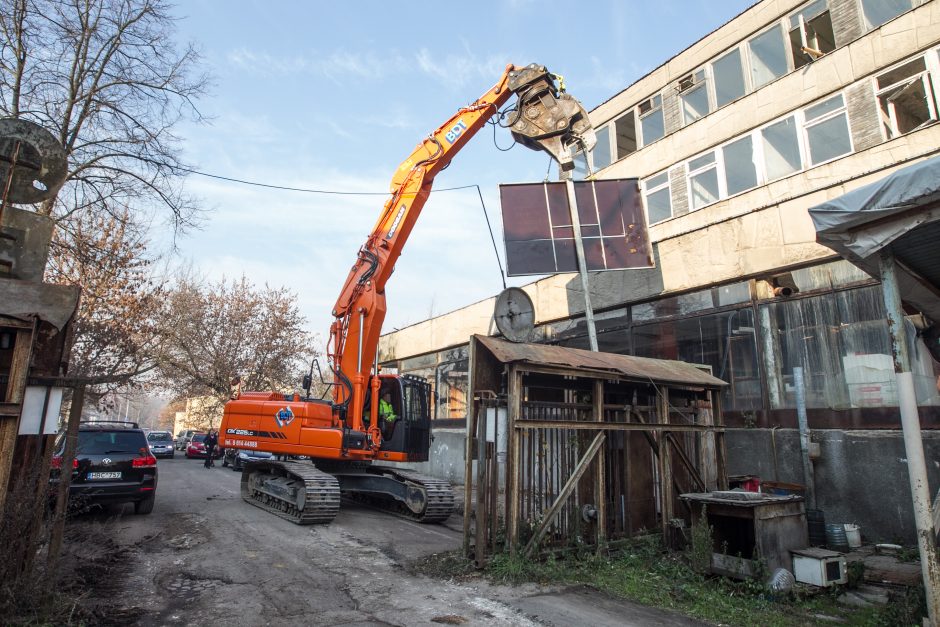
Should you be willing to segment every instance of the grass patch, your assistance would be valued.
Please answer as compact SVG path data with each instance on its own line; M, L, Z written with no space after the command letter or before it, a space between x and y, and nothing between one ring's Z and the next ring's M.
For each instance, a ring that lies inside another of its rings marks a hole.
M922 590L896 594L887 606L861 609L839 605L835 599L843 590L822 591L812 595L791 595L784 598L773 598L759 581L739 581L701 574L692 566L694 555L664 552L658 537L654 536L634 543L609 556L598 556L587 550L536 560L505 554L495 554L482 574L494 582L514 585L531 582L546 585L587 585L615 597L669 610L710 622L725 625L784 627L824 624L833 619L855 627L918 625L925 609ZM472 563L457 553L431 556L415 564L412 572L440 578L457 579L472 577Z

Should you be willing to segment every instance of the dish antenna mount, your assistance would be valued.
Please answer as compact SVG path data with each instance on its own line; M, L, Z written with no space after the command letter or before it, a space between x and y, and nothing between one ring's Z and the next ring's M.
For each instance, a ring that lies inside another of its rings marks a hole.
M515 342L524 342L530 339L534 326L535 314L533 304L527 293L520 288L510 287L501 292L497 298L494 313L494 317L497 328L506 339Z

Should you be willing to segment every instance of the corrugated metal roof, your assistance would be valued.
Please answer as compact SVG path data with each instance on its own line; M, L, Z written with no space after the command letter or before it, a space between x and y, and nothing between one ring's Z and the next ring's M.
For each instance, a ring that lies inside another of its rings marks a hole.
M725 382L686 362L638 357L540 344L516 343L488 336L475 335L474 338L482 344L502 363L524 362L539 365L551 365L598 371L606 371L633 378L644 380L649 379L654 382L673 383L714 387L727 385Z

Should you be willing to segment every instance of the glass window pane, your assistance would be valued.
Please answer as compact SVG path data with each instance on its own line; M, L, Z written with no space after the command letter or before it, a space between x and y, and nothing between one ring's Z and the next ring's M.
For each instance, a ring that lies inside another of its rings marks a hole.
M651 193L646 196L649 223L653 224L672 217L670 191L667 187L658 191Z
M748 281L736 283L718 287L718 294L719 306L722 306L750 301L750 290Z
M786 119L771 125L761 131L764 155L765 173L768 180L773 180L799 170L801 166L801 162L798 138L795 120L792 116Z
M841 108L844 106L843 100L841 94L840 94L818 104L806 108L805 113L806 122L809 122Z
M712 64L715 88L716 106L719 107L744 95L745 91L745 86L741 56L739 47L729 53Z
M641 122L643 145L647 145L664 136L664 121L662 109L661 108L641 118Z
M786 50L781 28L778 26L755 37L748 42L749 46L752 76L752 82L754 89L786 73L787 69Z
M612 162L611 158L610 141L610 125L596 129L596 145L592 152L595 170L599 170L608 166Z
M714 202L718 200L719 196L718 174L716 167L691 177L692 199L693 209L697 209Z
M684 124L687 124L700 118L709 113L708 94L704 84L693 89L683 92L680 97Z
M898 67L893 69L877 77L876 82L878 89L883 89L912 77L926 70L926 66L924 56Z
M710 152L705 155L694 159L689 162L689 170L694 171L699 169L707 165L715 163L715 152Z
M630 110L626 115L622 116L615 121L616 140L616 152L618 160L637 150L637 142L634 113Z
M851 152L851 143L846 115L843 114L807 128L810 157L810 161L814 165Z
M862 0L863 13L870 28L875 28L881 25L900 14L912 8L912 0Z
M666 172L661 173L661 174L651 177L645 181L645 186L647 190L650 190L665 184L668 183L668 173Z
M749 135L723 147L722 151L724 160L727 194L731 195L757 186L757 175L753 158L752 137Z

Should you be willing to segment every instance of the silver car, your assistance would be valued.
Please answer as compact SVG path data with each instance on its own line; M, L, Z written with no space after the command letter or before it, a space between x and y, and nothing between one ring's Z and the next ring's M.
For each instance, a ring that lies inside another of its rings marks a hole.
M150 431L147 437L152 454L157 458L164 457L173 458L175 453L174 444L174 440L171 432L167 431Z

